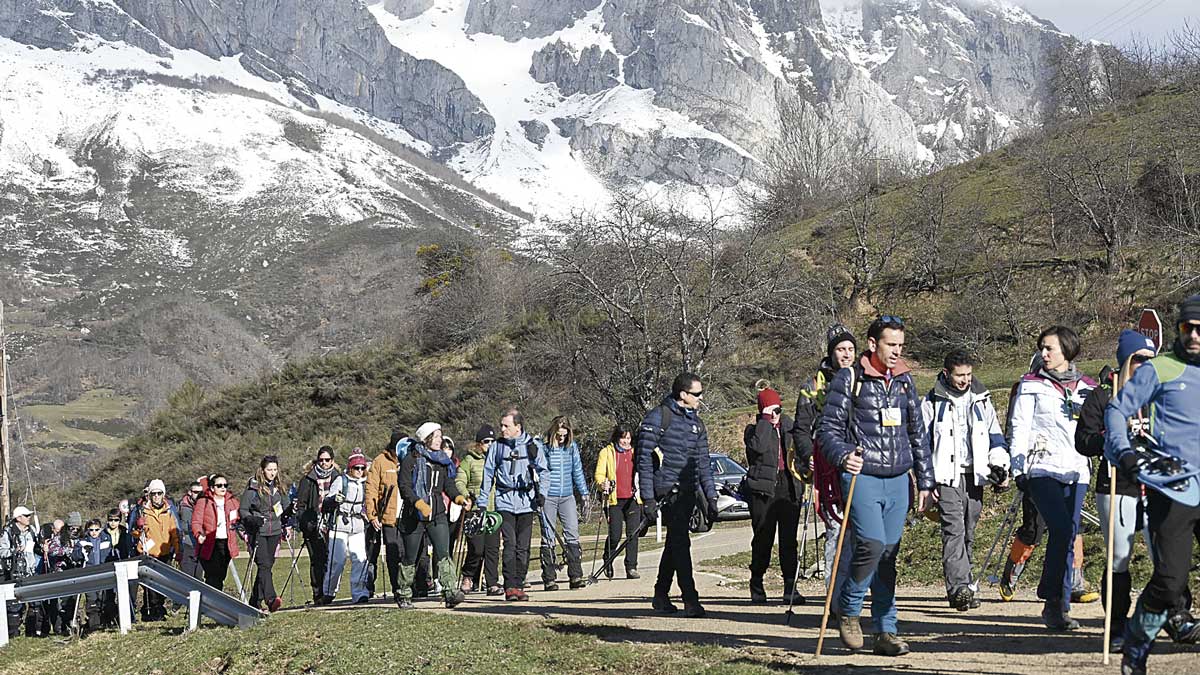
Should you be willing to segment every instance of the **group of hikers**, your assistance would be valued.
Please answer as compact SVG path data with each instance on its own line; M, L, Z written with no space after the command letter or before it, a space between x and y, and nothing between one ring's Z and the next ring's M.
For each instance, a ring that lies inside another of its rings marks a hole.
M1102 583L1101 594L1111 597L1112 650L1123 652L1123 673L1143 673L1154 638L1164 627L1177 642L1200 640L1200 625L1191 617L1188 586L1193 536L1200 539L1200 294L1179 304L1174 342L1160 355L1155 340L1129 329L1118 336L1115 362L1092 380L1075 366L1081 340L1071 328L1053 325L1040 333L1031 369L1014 386L1003 423L966 350L950 350L932 388L922 396L904 359L905 323L899 316L881 315L869 326L863 350L854 334L839 324L829 328L821 366L799 393L793 419L784 415L781 394L765 383L757 393L757 416L744 432L748 473L741 489L751 512L750 600L768 602L764 579L777 541L786 602L799 605L797 541L804 504L814 505L825 526L826 609L847 649L863 649L862 609L870 593L872 652L895 657L910 650L897 631L897 555L910 509L939 521L947 603L966 612L981 605L972 562L985 487L1018 489L1008 517L1022 512L999 583L1001 601L1012 600L1022 570L1045 533L1044 560L1037 590L1044 626L1057 632L1077 629L1071 604L1098 598L1083 582L1081 522L1085 494L1092 476L1102 531L1112 550L1112 584ZM375 593L375 565L382 548L395 604L411 609L413 598L439 592L446 607L456 607L472 591L524 602L533 526L540 524L542 588L557 591L560 547L570 589L586 586L579 526L588 499L599 499L608 524L601 572L612 579L615 560L623 549L626 578L639 578L637 538L658 519L667 529L651 603L654 612L704 617L692 570L690 535L696 521L718 518L718 494L710 463L707 430L699 415L704 393L701 377L683 372L636 429L617 426L599 456L590 487L571 422L560 415L540 438L528 432L520 410L506 409L496 429L484 424L460 453L437 422L425 422L412 433L395 430L382 452L370 460L356 448L340 470L332 447L322 447L290 490L275 456L264 457L239 499L222 473L196 480L177 505L168 499L161 479L148 482L143 497L84 524L77 513L34 532L29 509L18 507L0 537L0 563L8 579L141 555L178 561L183 569L219 589L242 543L256 566L250 604L274 612L282 606L271 569L296 526L308 553L314 605L333 602L348 558L351 602L364 603ZM30 635L63 631L74 603L61 600L28 607ZM1147 539L1155 572L1135 604L1129 568L1133 541L1139 529ZM88 628L113 622L113 594L100 592L87 597ZM164 598L146 591L141 616L151 621L164 617ZM683 609L672 603L672 584L678 583Z

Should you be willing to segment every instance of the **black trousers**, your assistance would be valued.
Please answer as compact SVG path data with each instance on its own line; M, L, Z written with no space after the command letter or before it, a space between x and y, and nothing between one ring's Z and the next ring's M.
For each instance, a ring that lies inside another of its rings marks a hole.
M798 561L797 531L800 517L800 495L795 495L790 476L782 471L777 480L774 493L769 495L756 492L752 495L750 509L753 535L751 544L752 552L750 567L752 587L756 582L761 587L763 577L769 567L772 550L778 534L780 564L785 586L789 588L794 580Z
M202 567L196 555L196 548L193 544L181 542L182 555L181 556L180 569L187 574L199 580L202 575Z
M680 495L672 504L663 505L663 520L666 527L666 539L660 560L657 578L655 585L655 595L665 597L670 594L673 579L677 580L684 602L698 602L699 598L694 581L690 548L689 520L695 505L695 498L690 495L684 496Z
M281 533L270 536L256 536L253 560L257 568L254 586L251 593L250 604L255 607L261 602L269 604L275 600L277 596L273 581L273 568L276 550L282 537Z
M309 554L310 566L309 575L314 601L318 600L323 594L323 585L328 563L328 540L320 536L319 530L304 531L304 546Z
M214 543L210 559L201 561L204 574L204 579L206 584L218 590L223 590L231 558L227 539L217 539Z
M1182 609L1187 601L1188 580L1193 548L1193 540L1200 540L1200 507L1187 507L1153 490L1147 490L1148 501L1147 514L1151 535L1151 544L1154 550L1154 571L1141 597L1146 611L1157 613Z
M471 579L477 589L483 586L490 587L500 585L498 577L501 533L498 531L491 534L479 534L467 538L467 551L463 567L463 573L464 579Z
M87 630L90 632L100 629L109 621L109 617L114 615L115 605L115 595L113 590L86 593L86 602Z
M1022 520L1016 531L1016 537L1027 546L1036 547L1047 529L1044 520L1038 512L1028 489L1022 492Z
M510 512L501 512L503 517L501 528L501 534L503 541L503 572L505 589L524 588L525 580L528 570L530 545L533 526L537 514L533 512L518 514Z
M636 498L617 499L617 504L608 506L608 535L605 542L604 553L605 560L620 544L623 532L628 539L624 555L624 563L626 571L636 570L638 565L638 528L642 521L642 515L643 511Z

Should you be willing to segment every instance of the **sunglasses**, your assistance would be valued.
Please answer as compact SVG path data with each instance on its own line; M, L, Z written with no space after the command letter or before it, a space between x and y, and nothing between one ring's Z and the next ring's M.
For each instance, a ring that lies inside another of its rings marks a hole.
M1131 358L1131 362L1137 364L1141 364L1145 363L1149 361L1155 357L1151 356L1142 354L1134 354Z
M365 466L358 465L360 466L356 466L350 467L350 470L366 470Z
M333 461L332 457L322 457L317 460L321 463L329 463Z
M88 532L98 533L102 530L99 528L88 528Z
M227 488L228 484L226 483L215 483L213 486L214 489L219 488Z
M695 392L689 391L685 391L687 394L698 398L703 397L704 393L703 389Z
M1179 324L1179 332L1182 334L1196 334L1200 335L1200 323L1185 322Z
M148 493L152 496L159 495L161 495L166 494L162 491L152 491Z
M879 321L884 324L892 324L900 327L904 327L905 323L902 317L888 314L890 315L883 315L879 317Z
M110 518L106 520L108 521L106 522L113 523L119 523L120 521L119 519L115 518Z

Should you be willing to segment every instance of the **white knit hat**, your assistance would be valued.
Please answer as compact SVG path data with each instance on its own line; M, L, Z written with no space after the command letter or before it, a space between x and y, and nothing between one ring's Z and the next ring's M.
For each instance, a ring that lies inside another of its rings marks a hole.
M432 434L442 428L440 424L433 422L425 422L418 427L415 433L416 437L420 442L425 443Z
M147 487L147 492L161 492L165 494L166 490L165 485L163 481L159 479L153 479Z

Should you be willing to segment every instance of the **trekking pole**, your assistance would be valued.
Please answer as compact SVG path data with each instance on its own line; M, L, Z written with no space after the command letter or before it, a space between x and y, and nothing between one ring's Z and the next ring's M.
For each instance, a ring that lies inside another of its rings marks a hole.
M997 546L1002 539L1006 539L1009 532L1015 521L1016 512L1022 498L1022 494L1020 490L1014 490L1013 499L997 531L980 571L978 578L988 581L988 583L994 583L988 573Z
M827 589L819 635L815 656L820 657L827 625L837 573L840 565L840 558L842 554L842 547L847 529L851 526L850 516L853 497L859 472L852 475L847 495L842 526L839 532L832 570L827 575ZM855 453L859 455L862 451L856 448Z
M805 564L806 560L808 535L808 522L810 507L810 502L802 501L800 508L800 517L798 525L799 552L798 557L797 578L793 584L793 590L799 578L807 578L807 568ZM802 569L804 573L800 573Z
M803 566L804 558L804 543L807 539L808 521L808 501L802 505L799 527L803 528L803 532L800 536L801 540L800 555L800 559L796 567L789 597L788 609L785 613L785 624L790 626L790 622L794 614L793 607L796 594L796 586L800 577L800 571Z
M286 543L289 550L291 564L288 576L282 590L279 594L280 598L288 589L289 583L293 576L296 576L299 585L303 586L303 579L299 572L296 560L296 553L291 543L290 538L284 537L283 541ZM291 597L291 605L295 606L294 595L294 587Z
M1102 657L1103 665L1107 666L1110 662L1110 654L1109 645L1111 641L1114 562L1115 520L1117 510L1116 495L1116 467L1109 463L1110 496L1108 521L1106 586L1104 634L1102 648Z
M257 548L257 536L256 534L250 544L245 575L247 582L241 598L242 602L246 603L248 598L248 594L252 594L255 581L254 577L256 570L253 564Z
M599 484L594 483L592 494L597 495L596 500L596 505L600 507L600 518L597 519L597 530L594 540L591 573L595 572L596 567L599 557L597 554L599 550L599 544L601 537L601 532L608 521L608 507L607 503L608 499L607 494L601 491ZM606 540L606 549L607 547L607 538Z

